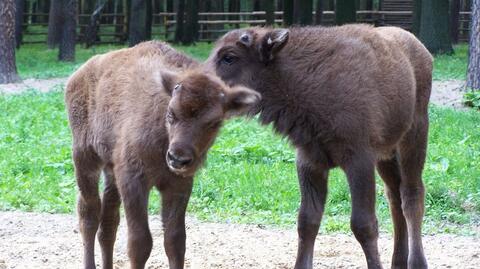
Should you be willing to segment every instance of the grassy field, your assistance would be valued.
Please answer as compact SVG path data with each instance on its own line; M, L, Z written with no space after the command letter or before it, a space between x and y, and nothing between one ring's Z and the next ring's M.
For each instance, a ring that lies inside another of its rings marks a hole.
M49 50L43 45L31 45L22 47L17 53L17 65L19 73L22 78L40 78L63 77L68 76L82 64L92 56L100 53L104 53L108 51L121 48L121 46L107 45L98 46L88 49L77 46L76 61L69 63L62 63L57 61L58 50ZM459 79L465 79L466 75L468 46L465 44L455 46L455 53L452 55L439 55L435 57L433 78L436 80ZM204 43L199 43L194 46L179 46L175 45L174 47L191 55L199 60L205 60L208 56L214 44Z
M204 220L284 225L294 225L299 202L299 197L294 160L294 151L285 140L274 134L270 127L262 127L254 120L236 119L227 123L209 154L206 166L197 174L189 211ZM53 92L41 94L33 91L18 95L0 95L0 188L0 210L15 210L57 212L69 213L75 210L76 189L71 158L71 136L68 128L61 87ZM428 157L424 178L427 187L426 206L426 232L440 232L469 233L469 226L480 222L480 113L475 111L456 111L444 108L430 107L431 128ZM42 78L67 76L92 55L119 47L103 46L94 49L78 49L77 62L59 64L56 60L56 52L47 50L42 46L30 46L21 48L17 55L19 71L23 78ZM337 169L330 175L328 204L322 227L324 231L348 231L350 207L348 188L343 173ZM466 62L466 45L457 47L455 56L437 56L435 64L435 79L463 79ZM377 186L379 219L383 230L391 230L388 207L383 191L383 183L378 179ZM178 48L201 60L206 58L211 48L210 44L202 43L195 46ZM149 208L152 213L159 212L159 195L154 191Z

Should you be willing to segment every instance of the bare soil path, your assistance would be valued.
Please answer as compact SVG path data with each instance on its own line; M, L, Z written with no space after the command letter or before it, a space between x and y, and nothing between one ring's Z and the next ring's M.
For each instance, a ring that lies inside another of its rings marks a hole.
M447 80L445 81L434 81L431 99L431 102L437 105L459 109L463 108L465 107L462 102L464 91L464 87L465 81L459 80ZM64 85L67 79L65 78L54 78L52 79L27 79L20 83L6 84L0 85L0 93L20 93L30 89L35 89L41 92L46 92L56 88L56 86L60 86Z
M263 228L256 225L205 223L192 218L187 218L187 241L186 268L198 269L251 268L260 269L293 268L296 251L297 237L295 229ZM82 246L76 216L70 215L40 213L0 212L0 268L81 268L82 256ZM441 234L424 236L424 245L430 268L449 268L476 269L480 268L480 237L473 237ZM366 268L366 264L360 247L352 235L335 234L331 235L318 235L315 248L314 268ZM160 217L151 215L150 221L154 242L154 246L147 268L169 268L163 246L163 238ZM115 248L115 268L128 268L128 259L126 255L126 231L125 222L122 218ZM385 268L389 268L390 258L393 246L391 235L381 234L379 243ZM100 262L99 245L96 249L97 255L96 262Z

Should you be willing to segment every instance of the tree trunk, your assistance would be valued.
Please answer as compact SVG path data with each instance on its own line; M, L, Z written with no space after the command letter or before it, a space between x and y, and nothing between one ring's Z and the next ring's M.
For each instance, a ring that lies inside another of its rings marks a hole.
M184 20L185 4L184 0L177 0L177 8L176 25L174 42L177 43L181 42L183 40Z
M131 47L143 41L147 40L147 31L146 27L147 19L147 5L145 0L131 0L131 9L129 25L129 46Z
M48 28L47 45L49 49L54 49L59 44L59 40L61 35L62 26L60 22L61 21L62 13L61 15L62 9L62 0L52 0L50 6L49 17Z
M356 22L356 9L355 0L338 0L336 1L335 10L335 24L337 25L341 25L349 23L353 23Z
M322 23L323 11L324 0L317 0L316 3L315 21L316 26L317 25L320 25Z
M475 90L480 90L480 0L472 0L472 9L471 29L470 33L469 54L469 61L467 75L467 80L466 87Z
M23 24L23 19L25 4L25 0L16 0L16 4L15 23L15 38L16 48L20 48L22 40L23 34L22 36Z
M312 14L313 10L313 1L311 0L294 0L294 18L293 20L295 24L302 25L311 25L312 23L313 18Z
M274 0L264 0L266 1L262 1L263 7L263 9L266 13L265 19L266 21L266 25L268 25L270 26L274 24L275 14L275 4Z
M76 30L77 22L77 0L62 0L61 15L62 13L60 24L61 24L60 31L59 50L59 54L58 59L61 61L75 61Z
M152 38L152 24L153 20L152 7L152 0L146 0L146 20L145 24L146 34L146 40L151 40Z
M460 2L462 0L451 0L450 3L450 31L451 39L454 44L458 43L459 39L459 30Z
M186 17L185 26L183 34L183 42L185 45L189 45L194 43L198 38L198 29L199 31L198 22L198 15L199 1L197 0L187 0L186 3Z
M289 26L293 24L293 11L294 7L293 0L283 0L283 22L285 26Z
M231 12L235 13L240 12L241 8L241 4L240 0L229 0L228 3L228 8L229 12ZM229 19L238 20L240 19L240 16L236 15L234 15L229 17L231 18ZM234 28L240 28L239 24L233 24Z
M15 61L15 0L1 0L0 3L0 84L9 83L15 82L20 80L17 73Z
M421 19L422 11L421 13L422 7L422 0L413 0L413 6L412 25L412 33L418 37L420 33Z
M87 27L84 32L85 34L84 39L86 47L87 48L88 48L95 44L97 40L99 40L98 36L98 32L100 25L100 18L104 8L105 8L106 2L105 0L97 0L96 6L94 11L91 14L88 26Z
M422 0L422 6L420 30L419 38L432 54L443 53L452 53L453 51L450 36L448 15L449 11L449 0Z

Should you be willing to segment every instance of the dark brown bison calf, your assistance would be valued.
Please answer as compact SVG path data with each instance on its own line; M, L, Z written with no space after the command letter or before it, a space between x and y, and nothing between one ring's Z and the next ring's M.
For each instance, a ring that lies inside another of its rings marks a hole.
M262 100L258 108L260 119L264 124L272 123L278 132L288 137L297 149L297 167L302 197L298 220L298 253L295 268L312 268L313 251L314 243L322 216L327 193L328 170L338 166L345 171L350 188L352 203L351 227L366 256L368 268L382 268L377 245L378 231L375 209L375 165L384 181L391 208L395 235L392 267L416 269L427 267L422 245L421 228L424 211L424 186L422 182L422 171L426 155L428 124L427 108L431 89L432 67L432 57L421 43L411 34L398 28L373 28L363 24L329 28L319 27L280 29L254 28L231 31L219 40L206 64L211 68L229 85L244 85L262 93Z
M170 268L183 268L185 248L185 212L192 187L193 174L199 168L223 121L226 117L246 111L259 100L259 94L243 87L229 88L218 78L196 69L198 63L177 52L164 43L148 42L129 49L125 49L94 57L79 69L68 81L65 96L73 138L73 158L79 191L78 210L80 229L83 239L85 268L95 268L94 243L97 230L103 258L103 268L112 268L112 255L119 218L119 201L123 201L128 229L128 254L132 268L144 268L152 247L152 238L149 230L147 209L149 191L154 185L161 193L165 251L168 257ZM103 170L105 188L101 200L98 189L99 173Z

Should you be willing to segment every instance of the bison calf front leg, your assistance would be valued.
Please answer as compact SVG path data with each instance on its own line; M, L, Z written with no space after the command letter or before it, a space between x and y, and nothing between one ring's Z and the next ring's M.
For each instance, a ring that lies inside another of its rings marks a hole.
M185 226L185 212L191 192L193 179L191 178L179 178L174 180L175 181L174 185L162 190L161 192L162 200L162 218L164 230L164 246L169 262L169 269L184 269L185 243L186 239Z
M327 195L327 190L328 168L315 165L310 161L299 151L297 155L297 170L301 193L301 204L298 217L298 249L295 269L311 269L313 266L313 253L315 240L318 232L322 216Z
M128 230L128 254L131 266L132 269L140 269L145 267L145 264L149 257L152 247L153 242L148 223L148 210L147 212L149 187L145 178L141 171L124 169L120 168L115 170L115 174L118 180L120 193L124 207Z

